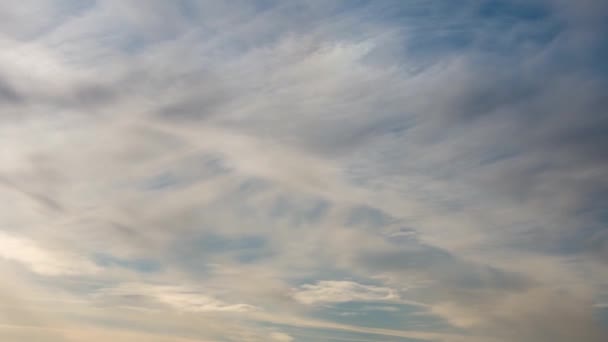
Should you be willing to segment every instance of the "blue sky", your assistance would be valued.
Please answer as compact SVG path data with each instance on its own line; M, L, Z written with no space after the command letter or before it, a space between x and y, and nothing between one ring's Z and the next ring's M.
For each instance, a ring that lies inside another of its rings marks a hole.
M608 155L606 2L601 0L251 1L22 1L0 4L0 279L0 341L76 342L329 341L521 342L608 341Z

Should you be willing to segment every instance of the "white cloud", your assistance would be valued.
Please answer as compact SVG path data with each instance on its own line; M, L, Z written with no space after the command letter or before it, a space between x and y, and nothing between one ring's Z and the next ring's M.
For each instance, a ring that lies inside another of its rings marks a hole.
M279 332L274 332L270 334L270 338L274 341L281 342L290 342L294 340L293 337L292 337L287 334Z
M236 313L257 310L254 306L246 304L229 304L215 298L205 295L203 291L182 286L162 285L155 285L139 283L126 283L118 286L101 290L98 294L102 298L105 296L126 297L131 296L140 296L148 298L169 306L179 311L192 312L231 312Z
M33 271L45 275L53 276L68 275L81 275L92 274L98 271L97 267L86 259L81 256L60 250L53 250L39 246L36 242L29 239L17 236L0 231L0 258L21 263L29 268Z
M365 285L350 281L320 281L315 284L305 284L294 290L293 297L299 302L310 305L329 303L337 303L355 301L391 301L400 299L395 290L389 288L369 285Z

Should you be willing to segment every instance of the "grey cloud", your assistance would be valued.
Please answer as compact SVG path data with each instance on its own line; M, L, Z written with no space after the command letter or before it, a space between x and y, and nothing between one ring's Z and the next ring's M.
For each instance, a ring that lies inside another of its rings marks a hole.
M23 98L20 93L4 80L0 79L0 99L3 103L12 104L19 104L23 102Z
M436 286L445 290L472 292L495 291L516 292L531 287L535 281L527 275L519 274L503 270L490 266L463 260L443 250L422 244L414 240L410 240L396 248L391 246L392 250L374 251L361 252L356 262L378 273L387 272L398 275L419 274L428 279L433 279L432 287Z
M20 193L31 199L36 203L40 204L41 206L51 210L60 212L64 210L60 202L44 194L41 194L24 189L7 178L0 175L0 184L9 189Z
M569 341L573 339L581 339L587 341L603 341L608 335L605 329L597 324L592 317L592 312L577 298L551 293L532 293L514 298L512 302L506 302L505 309L519 312L516 317L509 313L503 314L499 313L497 318L491 322L487 328L508 339L517 339L521 341L537 341L542 340Z

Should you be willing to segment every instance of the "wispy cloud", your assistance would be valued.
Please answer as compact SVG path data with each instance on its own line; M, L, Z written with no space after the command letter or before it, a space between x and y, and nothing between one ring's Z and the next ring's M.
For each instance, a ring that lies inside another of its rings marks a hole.
M120 297L148 297L151 299L170 306L181 311L200 312L242 312L251 310L255 310L255 307L245 304L227 304L217 299L206 296L201 290L192 289L171 285L172 286L128 283L111 288L102 290L97 294L103 297L105 296Z
M295 290L294 297L297 301L306 304L331 303L336 303L354 301L389 301L399 299L394 290L383 287L359 284L351 281L320 281L316 284L307 284L301 285L299 289Z
M164 2L47 0L0 5L0 275L6 284L0 291L7 304L0 308L0 339L54 341L214 341L417 340L457 342L606 341L605 310L608 239L605 210L608 191L606 96L606 5L601 0L467 1L196 1Z

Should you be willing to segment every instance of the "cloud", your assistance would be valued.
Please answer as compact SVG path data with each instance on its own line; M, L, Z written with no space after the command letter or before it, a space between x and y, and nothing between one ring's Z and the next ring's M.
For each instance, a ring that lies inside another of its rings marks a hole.
M227 304L217 299L207 296L199 290L184 287L169 285L153 285L147 284L127 283L111 288L101 290L98 294L102 298L106 296L117 297L146 297L171 307L180 311L195 312L243 312L255 310L255 307L247 304Z
M398 300L398 296L393 289L377 286L365 285L350 281L320 281L315 284L305 284L296 289L293 295L296 300L304 304L310 305L328 303L337 303L355 301L385 301Z
M491 331L505 340L516 338L522 341L536 341L551 338L557 341L568 341L574 338L582 338L587 341L601 341L605 336L605 331L593 323L592 311L588 310L588 299L578 298L568 294L553 293L539 289L507 296L499 300L498 304L487 307L472 305L468 303L451 304L447 303L440 305L433 309L437 313L447 319L456 326L464 328L474 327L482 330Z
M294 340L292 337L284 333L276 332L273 333L272 332L270 336L273 341L289 342Z
M34 241L5 233L0 231L0 257L7 260L16 261L26 266L35 272L43 275L56 276L77 274L79 275L95 273L98 269L95 265L84 258L80 256L62 251L60 250L56 251L38 246Z
M0 191L0 270L7 268L7 282L27 284L15 297L25 302L19 325L48 320L58 328L0 328L7 339L74 340L137 339L238 341L303 340L320 332L342 339L415 338L431 341L486 341L603 340L607 334L591 313L606 297L606 194L606 89L604 4L600 1L452 1L366 2L264 1L145 3L130 1L47 1L0 5ZM69 305L50 317L55 306L29 296L41 289L82 305ZM318 308L353 305L358 301L366 315L327 317ZM387 303L412 304L409 310L392 311ZM414 316L429 332L409 329ZM390 313L395 320L373 321L373 317ZM153 273L137 265L153 260Z

